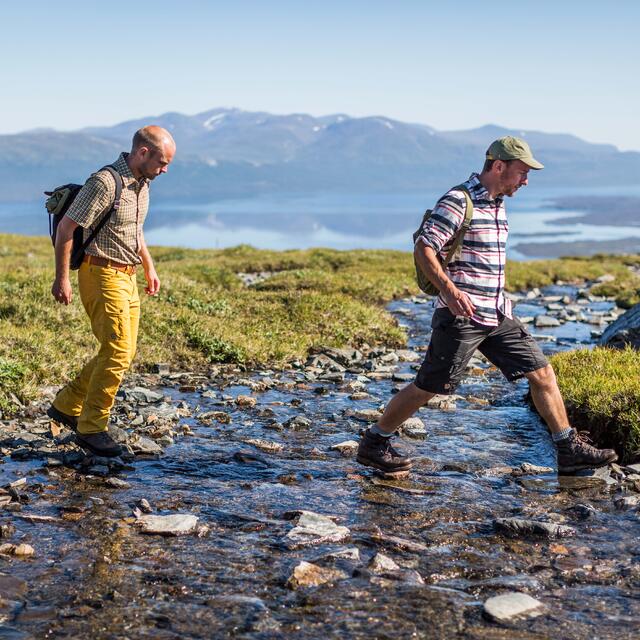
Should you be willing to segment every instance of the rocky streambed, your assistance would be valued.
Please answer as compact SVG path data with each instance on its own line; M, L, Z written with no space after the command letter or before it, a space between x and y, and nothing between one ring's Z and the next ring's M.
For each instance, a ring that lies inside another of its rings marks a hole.
M227 365L204 372L173 372L159 364L157 374L130 376L123 387L110 429L127 447L127 454L115 461L88 456L73 443L73 434L42 417L55 389L43 390L42 401L21 409L20 417L0 423L0 602L1 638L322 638L634 638L640 619L639 465L617 466L559 479L556 472L554 449L543 425L525 404L526 383L508 384L484 359L475 357L456 396L436 398L402 428L401 442L418 459L410 478L392 481L375 475L353 461L359 431L375 418L392 393L412 379L427 344L432 305L418 298L394 303L389 307L411 336L407 349L325 349L283 370L244 371ZM517 309L548 352L590 344L618 312L613 303L567 286L517 296Z

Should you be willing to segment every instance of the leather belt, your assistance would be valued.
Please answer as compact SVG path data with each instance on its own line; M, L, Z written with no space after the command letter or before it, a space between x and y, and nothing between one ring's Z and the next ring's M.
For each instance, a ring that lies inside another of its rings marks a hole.
M120 263L112 260L90 255L85 255L83 261L91 265L115 269L115 270L120 271L128 275L132 275L136 273L136 265L126 264Z

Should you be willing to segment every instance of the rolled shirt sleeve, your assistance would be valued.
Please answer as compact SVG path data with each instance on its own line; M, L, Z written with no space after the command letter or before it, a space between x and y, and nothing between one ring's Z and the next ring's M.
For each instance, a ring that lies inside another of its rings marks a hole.
M79 192L66 213L66 215L80 226L86 229L92 226L97 220L113 203L115 196L115 187L110 179L111 185L100 175L93 174L86 182Z
M421 241L432 249L437 255L449 243L464 221L466 205L466 198L460 190L452 190L439 200L431 215L425 222L421 232L416 242Z

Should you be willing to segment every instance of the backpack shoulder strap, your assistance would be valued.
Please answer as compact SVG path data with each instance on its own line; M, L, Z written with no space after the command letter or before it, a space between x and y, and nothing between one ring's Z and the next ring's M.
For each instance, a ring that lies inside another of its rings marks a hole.
M83 242L82 251L85 251L89 245L95 238L99 232L104 226L112 214L117 212L120 206L120 203L123 183L120 175L113 165L107 165L99 171L106 170L113 176L115 184L115 195L113 204L106 210L102 217L92 231L87 239Z
M455 235L453 242L447 255L443 262L443 267L446 268L446 267L455 255L460 255L462 246L462 242L466 232L469 228L473 217L474 209L473 203L468 189L463 184L453 188L462 191L465 197L465 217Z

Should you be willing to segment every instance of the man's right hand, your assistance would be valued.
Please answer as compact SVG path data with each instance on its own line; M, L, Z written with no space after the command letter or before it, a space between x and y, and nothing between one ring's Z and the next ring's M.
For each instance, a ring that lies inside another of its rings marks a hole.
M453 315L458 316L471 317L475 311L475 307L467 294L456 287L452 285L451 287L441 291L441 295Z
M71 284L69 278L65 278L63 279L56 279L53 284L51 291L53 296L57 302L67 305L71 303L73 294Z

